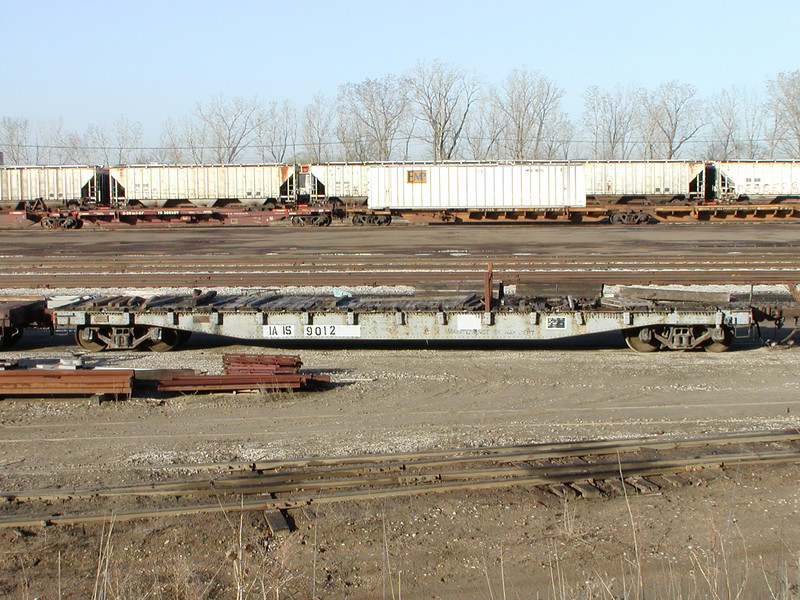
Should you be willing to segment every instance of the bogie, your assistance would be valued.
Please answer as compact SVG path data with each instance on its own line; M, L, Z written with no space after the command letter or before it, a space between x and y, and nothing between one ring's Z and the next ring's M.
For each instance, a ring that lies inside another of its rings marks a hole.
M729 349L733 341L733 334L730 328L726 327L682 326L653 326L626 330L622 333L628 347L638 352L653 352L661 349L682 350L704 349L710 352L722 352Z
M163 352L173 350L189 339L191 332L182 331L170 328L162 327L134 326L85 326L76 328L75 337L76 343L82 348L93 352L111 349L127 350L136 349Z

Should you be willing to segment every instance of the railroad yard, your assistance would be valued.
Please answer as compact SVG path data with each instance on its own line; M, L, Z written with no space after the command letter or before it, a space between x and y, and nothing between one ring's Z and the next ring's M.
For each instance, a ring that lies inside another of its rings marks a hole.
M244 341L199 333L174 352L84 351L65 332L29 331L1 357L24 368L80 359L86 367L145 370L191 369L197 373L221 374L225 355L299 355L303 372L331 382L319 390L177 393L142 387L128 400L99 402L95 397L0 399L0 597L203 598L796 598L800 587L800 497L797 460L800 363L788 318L781 329L762 322L756 337L736 339L730 352L632 352L617 331L551 341L483 343L302 342ZM5 231L0 234L0 287L8 297L109 295L120 296L216 290L221 294L384 294L446 299L483 294L488 266L507 293L594 298L608 285L702 284L748 297L754 284L769 284L791 302L786 284L800 284L800 230L796 224L742 224L625 226L427 226L225 229Z

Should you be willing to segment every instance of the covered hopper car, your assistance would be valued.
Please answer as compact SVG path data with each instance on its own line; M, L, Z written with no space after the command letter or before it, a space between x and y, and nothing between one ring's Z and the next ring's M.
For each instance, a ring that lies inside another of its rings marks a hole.
M0 225L40 223L43 227L78 227L84 224L130 224L159 222L193 224L263 224L288 218L295 224L327 225L337 218L357 224L386 224L399 217L411 222L544 221L638 223L656 220L733 220L800 219L800 161L738 161L704 162L659 160L655 161L544 161L409 163L359 163L232 165L122 165L108 168L88 166L0 166ZM2 218L12 211L21 211L12 219Z

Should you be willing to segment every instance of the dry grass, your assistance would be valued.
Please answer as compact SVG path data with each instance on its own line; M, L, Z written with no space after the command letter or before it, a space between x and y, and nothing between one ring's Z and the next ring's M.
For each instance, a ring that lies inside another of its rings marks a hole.
M99 528L86 552L94 558L87 571L88 588L79 588L73 578L62 592L60 551L68 548L63 540L53 547L52 565L58 548L58 585L52 584L52 595L41 596L29 555L20 556L13 599L30 600L35 597L88 598L95 600L277 600L293 598L379 598L383 600L444 595L438 588L419 587L420 574L404 553L418 541L392 522L391 503L331 508L290 536L275 539L267 534L258 514L227 513L214 529L217 540L206 535L201 552L191 530L203 526L202 522L152 525L120 530L112 521ZM597 529L590 526L595 513L591 505L579 500L565 500L550 522L550 536L539 541L546 549L533 577L519 566L524 546L476 542L471 559L475 577L471 583L482 591L465 597L495 600L521 599L586 600L744 600L754 598L800 600L800 559L796 543L786 543L781 563L771 563L759 556L753 557L744 535L723 511L718 525L710 516L697 523L696 542L682 549L673 548L669 557L658 556L639 545L644 519L632 498L622 507L632 528L616 538L623 543L616 564L605 559ZM149 536L149 547L164 550L133 570L133 558ZM342 542L361 538L363 552L357 555ZM547 580L550 584L535 589L522 583ZM133 538L137 541L124 548L117 540ZM373 511L362 521L357 520L361 511ZM447 591L461 584L455 576ZM374 560L367 565L370 550Z

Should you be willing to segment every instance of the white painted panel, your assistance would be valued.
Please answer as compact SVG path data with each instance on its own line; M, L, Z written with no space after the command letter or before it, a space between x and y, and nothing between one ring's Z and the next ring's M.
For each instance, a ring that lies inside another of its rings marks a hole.
M584 207L586 202L582 164L531 163L527 164L413 164L370 167L370 208L379 209L385 208L430 210L443 209L513 209L559 207Z

